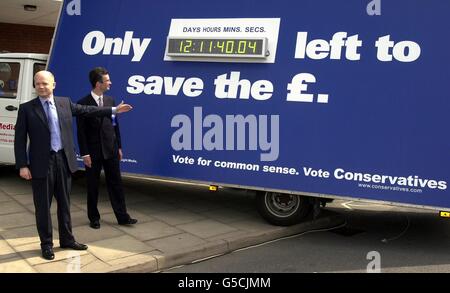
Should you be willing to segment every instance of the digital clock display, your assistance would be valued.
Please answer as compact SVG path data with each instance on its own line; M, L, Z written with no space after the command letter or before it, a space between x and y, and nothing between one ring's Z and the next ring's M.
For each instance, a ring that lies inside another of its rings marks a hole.
M167 44L167 56L180 56L187 57L192 56L217 57L264 58L268 56L267 47L267 38L190 38L168 37Z

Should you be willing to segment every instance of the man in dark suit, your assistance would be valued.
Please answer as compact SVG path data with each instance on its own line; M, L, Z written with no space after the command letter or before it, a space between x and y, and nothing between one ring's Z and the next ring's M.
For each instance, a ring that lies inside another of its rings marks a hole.
M78 105L71 102L69 98L53 97L53 91L56 85L53 74L47 71L38 71L34 77L35 87L38 94L37 98L20 105L15 130L15 139L14 148L17 168L20 169L20 176L27 180L31 180L37 227L41 243L42 255L45 259L54 260L51 214L50 216L50 206L54 195L57 202L57 210L59 237L61 248L69 248L77 250L87 250L87 245L76 242L72 233L70 210L71 173L77 171L77 165L73 139L72 116L84 115L89 116L109 116L113 113L119 113L131 110L131 106L122 103L116 107L91 107ZM29 141L29 149L27 154L27 137Z
M90 227L94 229L100 229L100 215L97 207L99 191L100 174L103 167L110 202L119 225L129 225L137 223L136 219L131 218L127 212L122 184L120 169L120 161L122 158L122 150L120 133L118 121L114 115L99 117L77 117L77 127L78 141L82 158L86 167L87 191L87 203L88 217L90 221ZM111 83L108 71L104 68L98 67L89 72L89 78L92 88L91 93L78 101L80 105L101 106L114 106L115 103L112 97L103 94L110 89Z

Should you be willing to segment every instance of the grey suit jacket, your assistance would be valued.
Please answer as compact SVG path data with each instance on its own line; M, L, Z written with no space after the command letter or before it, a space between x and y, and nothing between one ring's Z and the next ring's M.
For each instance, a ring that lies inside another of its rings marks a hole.
M33 178L45 178L47 175L50 156L50 132L45 112L38 97L28 102L20 105L15 130L15 140L14 147L16 163L16 168L20 168L29 166ZM71 102L70 98L62 97L54 97L61 133L62 144L69 168L72 173L77 170L77 165L73 135L72 116L77 116L81 115L90 116L110 116L112 113L112 107L98 107L79 105ZM27 157L27 136L29 139L29 148Z

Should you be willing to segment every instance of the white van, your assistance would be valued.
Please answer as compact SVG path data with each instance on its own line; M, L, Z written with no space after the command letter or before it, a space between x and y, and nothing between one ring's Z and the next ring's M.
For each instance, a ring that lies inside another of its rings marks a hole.
M36 97L35 90L33 84L33 77L36 72L45 69L48 55L44 54L18 53L0 53L0 164L15 164L14 153L14 131L19 105Z

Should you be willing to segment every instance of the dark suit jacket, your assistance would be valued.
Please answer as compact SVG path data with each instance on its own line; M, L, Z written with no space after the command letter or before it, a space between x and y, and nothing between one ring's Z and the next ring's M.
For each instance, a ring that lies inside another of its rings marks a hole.
M15 139L14 148L17 168L29 166L33 178L45 178L48 172L50 149L50 132L46 115L39 98L36 98L28 102L20 105L15 130ZM72 103L70 99L65 97L54 97L61 133L62 144L68 163L69 168L72 173L77 170L77 164L73 139L73 135L72 116L86 115L87 116L111 116L113 110L109 107L92 107L84 106ZM29 138L29 149L27 158L27 135Z
M92 159L109 159L113 157L118 157L118 149L121 148L121 140L119 126L117 116L115 117L116 125L113 127L111 116L102 117L77 117L77 133L81 156L90 155ZM98 106L95 100L90 93L89 95L88 95L78 101L78 104L85 105ZM112 97L103 95L103 106L115 107L115 103Z

